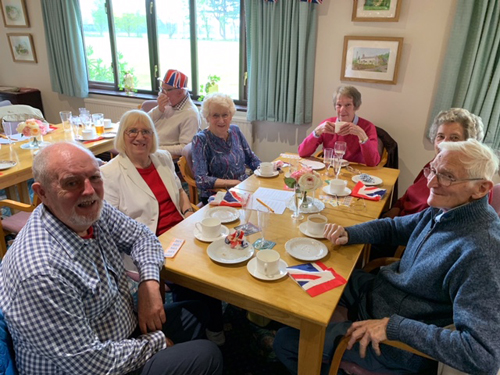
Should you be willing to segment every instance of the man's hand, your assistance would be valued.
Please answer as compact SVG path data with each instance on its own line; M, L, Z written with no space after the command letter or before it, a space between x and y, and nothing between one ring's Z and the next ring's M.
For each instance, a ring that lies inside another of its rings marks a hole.
M347 243L348 241L348 235L346 231L342 226L335 224L328 224L325 226L324 233L324 237L331 241L334 245L343 245Z
M162 325L166 322L166 318L163 303L160 292L159 283L155 280L147 280L140 283L138 291L138 312L139 328L144 335L145 333L162 329Z
M170 106L170 100L168 96L162 92L161 92L158 97L157 102L158 100L158 107L161 112L164 113L166 106Z
M365 358L366 354L366 350L371 341L374 350L377 355L381 355L379 344L382 341L387 340L387 334L386 334L389 318L382 318L384 319L373 320L369 320L354 322L345 335L351 336L347 348L349 351L357 341L359 341L360 347L360 357Z

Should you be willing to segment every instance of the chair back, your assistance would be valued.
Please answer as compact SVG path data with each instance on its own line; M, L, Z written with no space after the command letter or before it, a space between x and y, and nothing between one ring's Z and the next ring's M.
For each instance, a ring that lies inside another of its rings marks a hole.
M158 105L158 104L157 100L146 100L141 104L140 109L144 111L144 112L148 112L152 109Z
M189 186L189 196L191 204L198 205L198 192L193 171L192 170L193 163L192 162L192 154L191 150L192 144L190 143L184 147L182 151L182 155L177 162L180 172L184 180Z
M379 143L379 153L381 156L381 162L379 166L385 161L385 162L382 166L395 169L399 169L399 164L398 145L396 141L383 129L377 126L376 127L377 135ZM396 181L392 193L391 206L397 201L398 197L398 181Z

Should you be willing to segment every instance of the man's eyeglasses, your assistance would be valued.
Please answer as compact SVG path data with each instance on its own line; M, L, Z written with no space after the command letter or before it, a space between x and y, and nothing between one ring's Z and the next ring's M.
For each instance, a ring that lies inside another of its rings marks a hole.
M129 137L134 138L132 137L137 137L139 133L141 133L143 137L147 137L151 136L152 132L152 131L145 129L139 129L134 128L130 129L125 132Z
M169 89L160 88L159 91L159 93L163 93L166 94L171 91L176 90L178 90L178 88L167 88Z
M461 179L457 179L448 175L437 172L434 168L429 168L427 167L423 169L424 176L429 180L436 176L437 178L438 183L443 186L448 187L456 183L468 181L477 181L484 180L484 178L473 178Z

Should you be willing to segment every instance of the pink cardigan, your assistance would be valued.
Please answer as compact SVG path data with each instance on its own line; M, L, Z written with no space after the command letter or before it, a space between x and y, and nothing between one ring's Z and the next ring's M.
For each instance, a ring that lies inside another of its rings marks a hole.
M361 163L370 166L376 166L380 161L380 156L378 150L378 140L375 126L370 122L362 118L358 117L357 125L363 129L369 138L367 142L363 144L359 144L359 138L354 135L341 136L336 134L329 134L325 133L321 134L319 138L315 137L313 131L300 145L298 149L300 157L307 157L312 155L320 144L325 148L333 148L336 141L345 141L347 145L347 150L344 159L353 162ZM336 117L325 119L324 121L336 122Z

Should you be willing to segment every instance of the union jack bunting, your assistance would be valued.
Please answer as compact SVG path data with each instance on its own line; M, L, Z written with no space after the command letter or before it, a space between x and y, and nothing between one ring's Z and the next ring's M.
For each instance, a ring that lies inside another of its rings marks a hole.
M321 262L317 262L313 263L301 264L296 266L288 267L287 270L291 278L310 295L314 297L327 291L342 285L346 283L346 280L332 269Z

